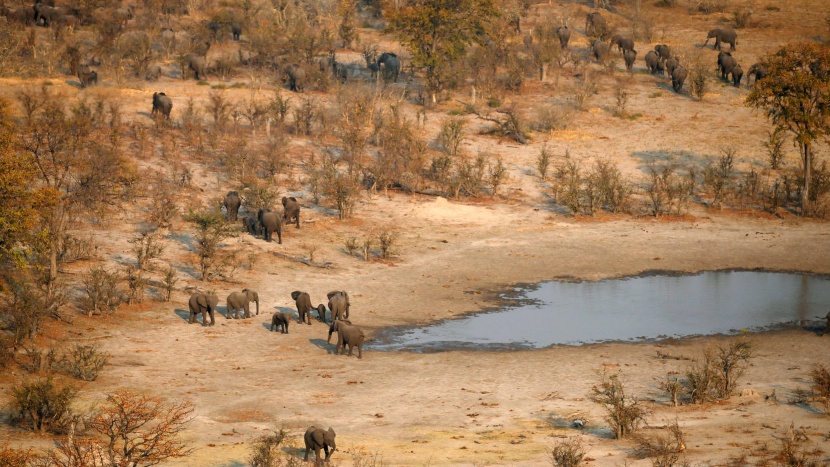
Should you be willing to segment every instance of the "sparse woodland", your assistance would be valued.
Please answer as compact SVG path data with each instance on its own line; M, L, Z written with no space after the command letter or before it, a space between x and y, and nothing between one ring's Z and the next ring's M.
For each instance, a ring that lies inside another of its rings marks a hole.
M335 357L319 322L275 337L259 317L239 322L220 316L216 327L187 326L188 298L198 292L224 299L233 289L258 288L269 324L273 313L293 313L292 290L308 290L314 307L332 290L349 290L355 315L370 341L384 327L427 324L493 306L497 289L557 278L594 280L655 270L764 269L830 274L830 150L830 16L813 2L714 0L547 2L508 0L186 0L7 2L0 6L0 439L0 466L300 465L306 427L336 427L339 445L332 460L340 465L826 465L830 460L830 378L826 359L830 337L798 328L774 333L577 349L546 349L510 357L506 352L423 354L366 351L366 359ZM263 230L268 210L284 220L269 243ZM716 33L721 54L711 46L713 27L737 33L737 46ZM223 200L231 190L242 198L237 222ZM282 217L289 198L300 204L296 222Z

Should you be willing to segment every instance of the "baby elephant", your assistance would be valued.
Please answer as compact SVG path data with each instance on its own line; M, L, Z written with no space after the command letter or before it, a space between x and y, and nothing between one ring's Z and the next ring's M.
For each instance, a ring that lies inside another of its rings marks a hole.
M336 434L331 426L327 431L311 425L304 435L305 447L306 445L304 460L307 461L310 450L314 450L315 454L315 466L322 466L323 462L328 462L330 457L336 449L335 438ZM321 459L320 453L321 449L325 451L325 459Z
M289 319L287 313L275 312L272 317L270 331L275 331L276 328L280 328L281 333L286 334L288 333Z
M300 323L306 323L311 326L311 315L310 313L313 308L311 303L310 296L307 292L292 291L291 296L295 301L299 317Z
M295 221L296 228L299 229L300 227L300 206L295 197L282 197L282 204L284 208L283 215L283 221L286 222Z

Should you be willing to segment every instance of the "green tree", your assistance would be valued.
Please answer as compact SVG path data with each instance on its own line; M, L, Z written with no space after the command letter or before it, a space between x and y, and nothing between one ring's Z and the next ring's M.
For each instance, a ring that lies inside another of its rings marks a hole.
M802 42L785 46L776 52L768 55L761 60L761 64L768 70L767 76L757 82L746 101L749 106L762 109L775 126L791 132L800 149L803 168L803 175L801 199L801 215L810 215L812 211L811 184L813 164L812 145L817 139L830 136L830 46L811 42Z
M464 56L467 46L482 39L488 22L499 16L496 0L410 0L407 4L396 10L391 10L386 13L392 27L399 39L412 53L412 61L415 66L424 68L426 87L434 104L438 100L436 96L444 87L453 64Z
M0 99L0 257L4 262L11 257L19 263L22 259L19 254L18 245L34 226L36 215L32 207L36 195L30 188L35 177L34 166L29 158L15 150L12 140L15 134L16 129L10 115L8 100Z

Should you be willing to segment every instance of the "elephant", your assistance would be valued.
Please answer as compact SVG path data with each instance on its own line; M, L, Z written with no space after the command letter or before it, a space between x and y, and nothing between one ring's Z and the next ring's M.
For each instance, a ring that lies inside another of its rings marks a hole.
M344 319L342 318L349 319L349 314L350 304L348 294L344 291L333 291L326 294L329 300L328 305L333 320Z
M282 204L284 208L283 213L283 221L289 221L293 219L295 222L296 228L299 229L300 227L300 206L295 197L282 197Z
M96 71L90 69L88 65L81 65L78 70L78 77L82 88L86 88L87 86L97 84L98 80L98 75Z
M593 42L592 47L593 54L597 61L600 62L604 61L608 54L609 50L609 46L605 42L600 39L598 39Z
M749 83L754 76L755 82L765 77L767 73L767 68L763 64L759 63L754 63L749 69L747 77Z
M39 24L42 19L44 27L49 27L55 23L61 15L62 17L64 13L61 9L42 3L38 3L34 5L34 14L35 24Z
M664 61L672 58L671 50L669 46L664 44L658 44L653 48L658 55L660 59Z
M830 312L829 310L825 318L826 322L825 329L818 335L822 336L826 334L830 333Z
M248 233L256 237L256 236L260 235L260 227L259 223L255 217L251 216L247 216L242 219L243 225Z
M378 68L383 70L384 79L394 81L392 82L397 82L401 66L400 60L395 53L389 52L385 52L380 55L377 61Z
M731 72L733 85L736 87L740 87L740 82L743 75L743 71L742 67L738 64L737 64L732 68Z
M683 66L679 65L674 68L673 72L671 73L672 85L676 93L681 93L684 82L687 76L687 70Z
M554 32L559 39L561 49L566 49L569 43L571 32L567 25L562 25L554 28Z
M202 313L202 324L207 326L207 317L210 316L210 326L215 325L215 310L218 304L219 298L214 294L194 293L189 300L189 324L196 322L196 315Z
M318 312L318 318L321 322L325 323L327 322L326 317L326 309L325 305L321 304L319 304L317 308L316 308Z
M8 11L7 18L10 20L24 25L28 25L33 24L34 20L35 14L34 8L30 6L26 7L22 7L12 10Z
M659 58L659 56L656 51L649 51L645 57L645 61L650 73L653 74L664 74L664 66L663 62Z
M617 46L620 53L623 53L628 50L634 50L634 42L632 38L624 37L616 35L611 40L611 44Z
M145 80L152 81L157 81L161 75L162 71L160 65L150 65L145 72Z
M306 75L306 70L296 63L290 63L284 68L284 72L288 81L289 89L294 92L304 92L304 86Z
M599 37L603 36L606 32L606 28L607 26L605 18L601 14L600 12L593 12L586 15L585 30L585 34L589 36L595 36Z
M237 191L229 191L223 201L223 205L227 212L228 220L233 222L237 221L238 213L239 209L241 205L241 199Z
M152 110L151 114L154 116L160 113L167 119L169 119L173 104L171 98L167 96L164 92L159 93L154 93L152 103Z
M737 66L737 62L735 58L728 52L720 52L718 55L718 67L721 74L722 79L727 80L729 75L731 74L734 67Z
M367 69L369 70L371 78L373 79L377 79L378 73L380 69L379 65L378 64L373 62L367 65Z
M278 236L278 244L282 244L281 237L281 219L278 214L267 209L260 209L257 216L264 240L270 242L272 241L272 236L273 232L276 232Z
M311 315L310 313L313 308L311 303L310 296L307 292L293 291L290 295L295 302L298 313L300 323L306 323L311 326Z
M352 356L353 350L356 346L358 351L358 358L362 360L362 348L365 341L365 336L362 330L357 326L347 323L342 320L335 320L330 329L338 333L338 341L335 348L335 352L342 356L348 346L348 356Z
M330 343L330 340L332 335L335 331L335 322L339 322L351 325L353 323L349 320L343 319L339 320L333 320L331 324L330 325L328 334L327 343Z
M665 68L666 74L670 77L672 76L674 71L679 65L679 57L673 56L665 61Z
M226 299L227 308L226 317L229 320L233 314L234 319L239 319L239 310L244 310L243 318L250 318L249 305L252 301L256 303L256 315L259 315L259 301L258 292L248 289L244 289L240 292L232 292Z
M242 33L242 28L241 24L237 23L232 23L231 26L232 37L234 41L239 41Z
M194 54L189 54L187 57L188 69L194 72L195 79L200 81L206 79L207 75L207 66L206 57Z
M304 460L307 461L310 450L314 450L315 454L315 466L322 466L324 462L328 462L330 457L336 449L335 436L337 435L331 427L326 431L311 425L304 434L305 447L306 445ZM326 455L324 461L320 456L320 450L324 450Z
M282 334L288 334L288 328L290 320L287 313L275 312L272 317L270 331L275 331L279 327Z
M632 49L630 50L626 50L623 52L623 56L625 64L627 70L631 71L636 60L637 51Z
M737 38L737 33L731 29L723 29L717 28L709 31L705 42L703 45L704 48L708 43L708 39L714 38L715 40L713 48L721 49L721 43L730 43L730 50L736 50Z

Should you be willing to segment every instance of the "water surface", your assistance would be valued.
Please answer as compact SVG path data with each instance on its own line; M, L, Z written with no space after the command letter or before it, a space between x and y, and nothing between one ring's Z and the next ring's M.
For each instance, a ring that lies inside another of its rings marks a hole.
M693 275L650 275L593 282L547 282L525 289L517 289L518 294L509 297L514 303L496 311L480 313L419 328L394 328L383 332L371 346L375 350L405 349L427 351L458 349L540 348L555 345L577 345L613 341L639 341L698 335L737 333L741 330L756 331L817 320L816 316L825 316L830 308L830 278L811 274L747 271L711 271Z

